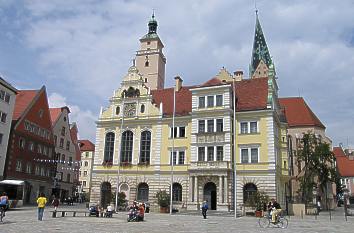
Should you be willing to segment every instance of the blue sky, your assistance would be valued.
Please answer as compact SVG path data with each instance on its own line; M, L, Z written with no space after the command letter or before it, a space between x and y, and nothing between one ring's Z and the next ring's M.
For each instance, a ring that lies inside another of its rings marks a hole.
M158 33L165 46L164 52L167 59L166 72L166 86L173 86L173 76L179 74L183 79L185 84L196 84L204 82L214 76L223 66L230 71L242 70L247 74L250 61L255 21L255 10L254 1L246 0L208 0L182 1L144 0L139 1L97 0L73 0L69 1L55 0L46 1L38 0L19 1L1 0L0 5L0 73L7 80L19 89L39 89L42 85L46 85L51 106L67 105L72 109L71 121L76 121L79 127L80 138L95 139L95 125L101 106L106 107L113 91L119 87L122 78L129 67L136 51L139 47L138 39L146 33L148 21L154 8L159 25ZM354 1L333 1L286 0L280 1L258 0L257 4L260 19L277 72L281 96L303 96L311 108L327 127L327 134L333 141L334 146L341 142L354 148Z

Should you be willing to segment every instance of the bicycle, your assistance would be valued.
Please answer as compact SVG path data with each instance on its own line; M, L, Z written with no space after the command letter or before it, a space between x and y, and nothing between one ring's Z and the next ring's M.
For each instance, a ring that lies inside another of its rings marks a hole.
M284 228L283 229L288 227L288 221L282 213L279 213L276 218L276 222L274 223L271 222L272 218L271 214L266 213L263 217L259 218L258 223L261 228L268 228L271 223L280 228Z
M0 222L3 222L3 219L5 215L5 207L0 207Z

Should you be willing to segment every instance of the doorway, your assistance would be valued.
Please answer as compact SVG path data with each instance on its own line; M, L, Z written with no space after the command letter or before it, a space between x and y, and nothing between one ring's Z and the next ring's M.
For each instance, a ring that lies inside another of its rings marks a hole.
M204 185L204 191L203 196L204 194L204 201L205 199L208 203L210 210L216 210L217 206L217 196L216 187L215 183L211 182L209 182Z

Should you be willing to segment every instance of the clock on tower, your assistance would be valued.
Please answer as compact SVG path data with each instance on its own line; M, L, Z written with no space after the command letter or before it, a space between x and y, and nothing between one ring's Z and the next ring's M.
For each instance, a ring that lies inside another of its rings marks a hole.
M124 116L127 117L134 117L136 113L136 103L128 103L124 105Z

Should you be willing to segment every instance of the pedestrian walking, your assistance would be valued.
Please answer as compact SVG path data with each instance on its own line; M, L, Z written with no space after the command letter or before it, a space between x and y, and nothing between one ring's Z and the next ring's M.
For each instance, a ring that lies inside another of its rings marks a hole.
M202 214L204 218L205 219L206 219L208 207L208 204L206 200L204 202L203 200L202 209Z
M54 206L54 211L57 211L57 209L59 205L59 199L56 197L55 196L52 202L53 208Z
M38 198L37 200L38 208L38 220L41 221L42 221L43 216L44 212L44 209L47 202L47 200L44 194L42 193L41 193Z

